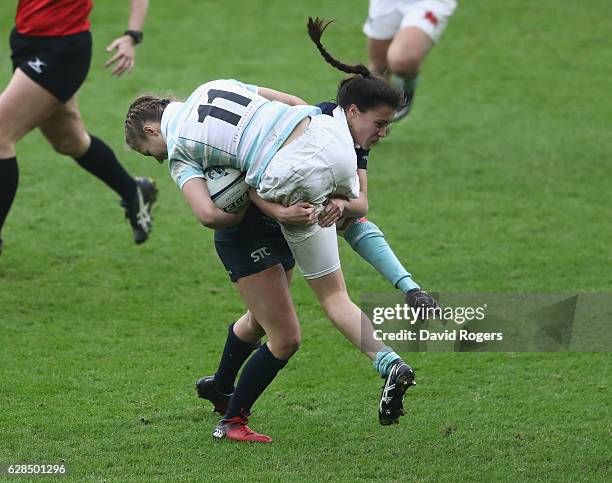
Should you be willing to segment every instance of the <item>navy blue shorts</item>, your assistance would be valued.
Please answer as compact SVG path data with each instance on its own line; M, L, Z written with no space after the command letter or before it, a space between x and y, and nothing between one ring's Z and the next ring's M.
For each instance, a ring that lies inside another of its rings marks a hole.
M66 36L48 37L40 37L23 35L13 29L10 36L11 57L13 65L13 70L20 69L31 79L65 104L79 89L86 77L90 67L92 52L92 39L89 31Z
M275 221L264 215L255 205L251 204L247 209L247 213L240 224L234 227L215 230L215 248L232 282L235 282L241 278L258 273L280 263L286 272L295 266L295 261L278 225Z

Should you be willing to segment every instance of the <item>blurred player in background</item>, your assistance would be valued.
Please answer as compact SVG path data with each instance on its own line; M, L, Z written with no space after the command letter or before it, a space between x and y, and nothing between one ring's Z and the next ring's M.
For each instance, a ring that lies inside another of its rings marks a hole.
M457 0L369 0L368 17L362 30L368 38L367 42L370 70L383 75L389 75L392 83L404 91L404 102L394 119L400 120L408 114L412 106L420 68L433 45L437 43L457 5Z
M18 0L15 27L9 36L14 73L9 83L0 95L0 234L16 193L18 182L18 167L16 155L16 143L29 132L38 127L56 152L72 157L82 167L105 183L121 197L121 203L132 228L135 243L140 244L147 240L151 229L151 208L156 198L157 188L150 178L134 178L126 172L108 145L86 131L77 105L77 91L85 80L90 66L92 45L89 16L93 5L91 0ZM149 0L131 0L128 29L106 48L113 54L104 66L113 68L112 74L118 76L131 71L134 65L136 45L142 41L142 29L148 8ZM0 238L0 253L2 249L2 238Z

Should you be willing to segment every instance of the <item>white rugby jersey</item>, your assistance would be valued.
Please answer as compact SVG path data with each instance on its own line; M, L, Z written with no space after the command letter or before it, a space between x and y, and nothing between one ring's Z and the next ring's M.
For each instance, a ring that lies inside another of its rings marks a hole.
M203 176L203 169L213 165L231 166L246 173L246 182L257 189L261 177L270 160L279 149L298 123L306 117L321 114L321 110L314 106L289 106L280 102L270 101L257 94L257 87L234 80L215 80L202 85L195 90L185 102L170 103L162 113L161 132L167 144L170 174L180 188L190 179Z

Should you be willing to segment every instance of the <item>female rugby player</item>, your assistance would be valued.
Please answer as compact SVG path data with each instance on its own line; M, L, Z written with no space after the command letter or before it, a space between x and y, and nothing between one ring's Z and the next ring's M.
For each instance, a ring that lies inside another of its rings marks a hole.
M265 211L281 210L286 216L281 227L298 264L329 318L348 339L375 361L380 374L387 378L379 408L380 424L394 424L403 412L402 403L404 392L414 381L414 372L393 351L374 338L372 325L348 296L340 267L334 219L328 218L329 226L314 223L325 201L333 195L356 199L359 195L354 142L347 117L354 110L338 111L338 117L321 115L320 109L295 102L294 96L233 81L213 81L201 86L183 103L147 96L137 99L129 109L126 121L126 142L137 151L161 161L167 158L172 176L181 189L194 213L204 225L214 228L225 228L236 223L239 217L219 210L212 202L203 179L203 170L209 165L230 165L245 172L247 181L256 191L252 198ZM269 442L270 438L249 430L246 417L252 405L300 345L299 323L289 294L287 278L281 264L276 264L269 270L239 279L237 286L250 312L236 331L230 331L230 346L227 358L234 376L264 333L268 335L268 339L247 362L225 415L213 433L216 438ZM384 123L389 123L400 102L400 95L382 78L372 76L364 66L358 66L359 73L344 83L348 98L363 96L361 101L386 106ZM342 215L343 207L337 204L335 219ZM301 202L312 203L313 208L305 207ZM239 345L241 356L235 354ZM357 69L345 66L350 71Z
M389 76L392 83L402 89L404 93L403 103L395 116L395 120L401 119L409 113L412 106L420 68L429 52L441 37L457 5L457 0L369 0L368 17L363 27L363 31L367 37L367 44L369 59L369 67L372 71Z
M395 112L393 96L386 97L375 91L367 92L367 83L359 86L361 75L342 81L335 103L318 103L324 114L336 116L345 111L349 113L346 117L355 145L360 183L360 197L349 202L339 199L331 199L319 220L320 225L329 225L343 214L344 236L358 253L373 265L395 286L405 293L408 304L413 307L436 307L436 302L430 295L421 290L395 256L378 227L362 217L367 211L367 162L370 147L387 134L387 125ZM287 319L294 324L285 340L294 337L295 351L299 345L299 328L288 291L294 260L277 224L255 206L251 204L239 226L215 230L215 245L219 256L234 283L249 307L256 307L259 315L267 321L277 321L279 328ZM239 370L253 350L259 347L264 331L250 310L228 328L228 334L219 366L214 376L203 377L195 383L198 396L212 402L214 409L225 416L213 434L235 440L260 440L268 438L249 430L245 416L239 410L248 410L254 399L244 400L243 392L252 395L258 386L250 359L235 389L234 384ZM379 419L382 425L397 422L403 411L402 405L403 391L395 391L393 386L404 365L390 349L380 344L373 362L381 376L387 379L379 405ZM273 211L268 213L282 223L308 222L315 207L305 202L285 208L273 205ZM349 72L354 68L337 63L322 47L320 39L323 28L320 22L309 22L309 32L324 56L333 65ZM355 331L370 330L370 325L352 325ZM351 341L359 340L359 333L348 334Z

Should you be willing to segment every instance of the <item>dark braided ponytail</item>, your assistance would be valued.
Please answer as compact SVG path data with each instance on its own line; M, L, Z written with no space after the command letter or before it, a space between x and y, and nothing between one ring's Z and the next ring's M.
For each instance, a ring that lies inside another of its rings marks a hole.
M336 103L345 109L354 103L362 113L382 105L397 110L402 103L402 94L388 83L384 77L374 74L363 64L350 65L343 63L331 56L322 44L321 39L323 33L333 20L326 23L320 17L313 20L310 16L307 23L307 28L309 36L327 63L339 70L353 75L340 82L336 98Z
M321 54L328 63L337 69L350 74L359 74L366 78L372 76L372 75L368 68L363 64L351 65L344 64L331 56L323 46L320 41L323 33L325 30L334 20L324 23L324 20L318 17L314 20L310 16L307 25L308 33L312 41L314 42Z
M167 105L176 100L169 98L164 98L154 95L142 95L135 100L129 107L125 122L125 135L127 144L133 149L138 149L139 142L146 138L143 129L145 124L153 122L161 122L163 112Z

